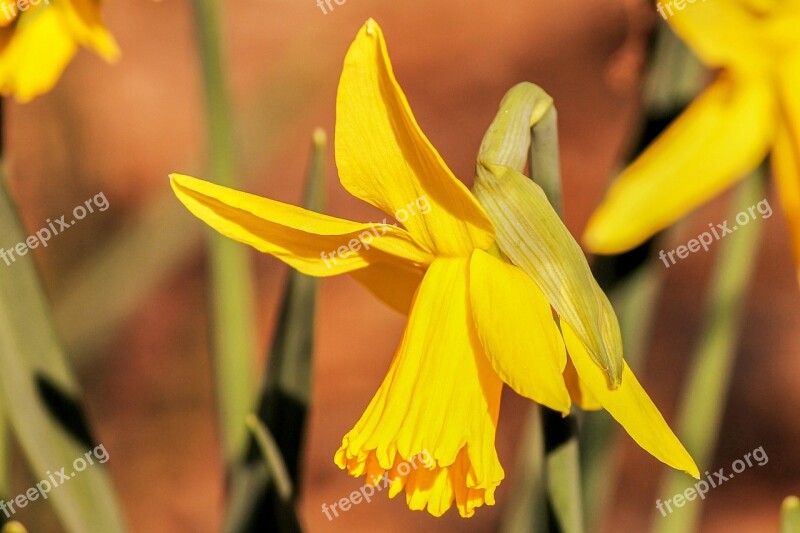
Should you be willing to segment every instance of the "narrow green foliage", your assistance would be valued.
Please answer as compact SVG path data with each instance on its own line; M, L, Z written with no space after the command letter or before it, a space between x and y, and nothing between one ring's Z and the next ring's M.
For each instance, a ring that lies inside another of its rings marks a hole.
M225 529L228 533L243 533L277 527L280 533L293 533L300 529L294 506L300 482L301 461L312 383L314 318L316 310L317 281L291 269L281 305L258 404L259 419L270 437L268 442L270 457L264 451L264 443L252 438L247 450L234 469L232 477L231 498ZM326 138L323 130L315 130L313 137L313 150L308 175L304 206L309 209L322 212L324 203L324 191ZM275 479L277 456L285 469L288 482L293 488L288 502L281 481ZM260 457L270 458L271 466L265 463ZM255 450L260 448L263 452L256 455Z
M245 450L247 433L244 419L252 409L254 398L255 327L253 322L255 313L253 273L246 248L223 236L208 230L211 271L212 323L213 349L223 451L227 463L232 464ZM223 57L219 8L222 4L213 0L195 0L193 3L204 85L205 106L211 180L231 188L237 185L231 106L226 83Z
M695 459L701 471L710 469L727 397L745 305L745 299L757 255L761 232L760 224L752 224L722 242L709 293L701 337L695 351L687 385L681 396L678 419L677 431L686 447ZM703 501L696 501L677 512L664 517L658 512L654 513L655 531L659 533L687 533L697 529ZM742 210L762 199L765 192L762 173L758 172L738 186L731 210L732 219ZM667 499L693 485L682 472L670 471L665 482L659 489L658 495Z
M783 502L781 509L781 526L780 533L800 533L800 499L796 496L788 496Z
M85 420L80 402L80 390L55 332L47 302L37 274L33 258L31 254L19 257L12 265L0 264L3 271L0 279L0 401L11 428L30 467L35 479L48 479L47 473L65 467L67 474L73 469L73 461L82 456L95 445ZM123 521L111 482L103 465L95 464L52 490L47 501L35 502L36 505L52 505L66 530L73 533L96 531L113 533L125 531ZM0 176L0 243L23 242L26 234Z

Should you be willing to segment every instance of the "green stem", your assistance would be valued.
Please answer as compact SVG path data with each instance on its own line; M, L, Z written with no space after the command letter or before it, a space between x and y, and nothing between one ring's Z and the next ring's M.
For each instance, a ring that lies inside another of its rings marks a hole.
M725 405L735 358L738 336L742 321L746 294L756 258L761 231L760 224L752 223L726 238L721 244L721 251L716 263L704 320L705 326L694 356L689 379L680 402L677 429L682 441L697 463L701 473L710 466ZM703 502L698 500L664 517L656 511L654 532L662 533L683 533L696 530ZM738 186L729 220L733 220L737 214L761 200L765 192L763 176L760 172L747 179ZM671 471L658 493L658 498L665 499L682 492L695 483L682 473Z
M510 495L510 501L501 518L501 523L499 529L500 533L523 533L547 531L548 517L545 468L544 463L544 445L541 409L537 404L530 408L525 423L520 456L516 459L518 465L514 487Z
M781 509L781 526L780 533L800 533L800 499L795 496L789 496L783 501Z
M10 457L11 449L10 434L8 430L8 418L6 416L4 402L1 394L0 396L0 499L5 499L11 496ZM4 523L5 517L0 515L0 524Z
M544 457L546 469L547 500L552 509L555 520L550 525L550 530L568 533L581 533L584 529L584 522L581 489L581 477L578 438L573 416L563 417L558 413L545 407L541 407L541 416L544 439ZM536 125L531 128L531 141L529 165L532 179L541 186L555 211L563 218L563 209L558 137L557 114L555 107L551 106Z
M244 247L221 235L209 231L210 248L213 344L216 384L224 456L229 465L243 453L247 435L245 417L253 409L254 393L255 328L253 322L255 306L253 299L253 282L248 253ZM230 119L232 115L227 90L222 57L218 7L222 4L213 0L193 0L194 14L203 74L210 169L211 179L230 188L237 186L233 145L233 129Z

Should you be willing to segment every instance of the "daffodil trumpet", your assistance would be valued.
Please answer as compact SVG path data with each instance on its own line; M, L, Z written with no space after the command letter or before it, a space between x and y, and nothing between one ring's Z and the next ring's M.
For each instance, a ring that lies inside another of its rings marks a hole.
M190 211L222 234L278 258L305 274L322 277L348 273L387 304L408 316L408 322L386 376L358 422L344 437L334 459L338 466L374 485L384 479L391 480L390 497L405 491L408 507L440 516L455 504L461 516L471 517L478 506L495 503L495 491L505 475L494 447L503 383L522 395L566 415L574 402L587 409L606 408L643 448L668 465L697 476L697 467L624 362L615 317L588 270L583 254L538 187L521 173L515 147L504 143L521 141L515 125L496 119L482 148L476 197L455 177L420 128L393 73L382 31L371 19L361 29L346 55L336 101L335 155L341 184L347 191L390 215L422 196L431 208L399 225L357 222L336 218L178 174L171 175L172 189ZM319 254L342 246L374 227L381 236L326 265ZM424 450L433 458L425 467L404 473L396 467ZM536 109L548 110L547 98L536 102L520 121L527 132ZM513 88L506 102L536 90L528 83ZM552 308L559 312L561 329L553 319Z

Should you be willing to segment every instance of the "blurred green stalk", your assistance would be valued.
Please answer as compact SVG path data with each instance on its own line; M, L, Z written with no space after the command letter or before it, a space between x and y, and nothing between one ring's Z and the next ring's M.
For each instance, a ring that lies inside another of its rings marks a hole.
M663 272L660 263L652 261L651 240L640 247L619 255L595 257L592 266L596 279L611 301L619 318L626 362L635 371L644 365L643 357L653 324L656 305L660 297ZM639 133L626 160L631 163L674 120L697 94L707 76L705 68L666 23L660 22L650 45L650 64L645 76L643 91L644 116L639 127ZM621 436L617 425L605 411L585 413L580 435L584 486L583 494L588 524L599 528L606 520L619 474L619 465L613 457Z
M209 229L211 280L213 352L223 451L227 464L231 464L243 453L247 436L245 421L247 414L252 411L254 400L255 323L254 285L247 248ZM233 144L232 112L226 86L225 69L222 57L219 14L218 9L222 4L214 0L194 0L193 4L204 86L210 170L211 180L230 188L237 186Z
M295 533L302 530L295 509L297 494L300 490L301 462L311 396L315 324L318 279L300 273L292 269L289 273L279 311L258 403L258 417L252 414L249 420L253 436L244 454L231 472L231 493L224 529L226 533L242 533L267 529L279 533ZM313 133L313 150L306 181L306 190L303 204L306 209L318 212L324 211L326 135L320 128ZM281 485L294 487L290 491L282 490ZM254 453L257 446L262 453Z
M5 411L4 402L0 394L0 499L4 499L10 496L10 487L11 481L10 474L10 457L11 449L10 436L8 430L8 420ZM4 517L0 515L0 524L4 523Z
M28 531L20 522L16 521L11 521L4 526L0 532L1 533L28 533Z
M735 358L739 331L741 327L746 296L755 262L762 228L760 224L754 223L723 241L717 259L705 312L704 327L694 356L688 382L681 396L677 427L677 433L702 472L708 468L715 449ZM653 531L659 533L686 533L696 530L703 502L698 500L665 516L655 511ZM764 198L765 191L763 171L758 171L737 186L729 220ZM659 499L671 498L695 483L683 473L671 470L658 492Z
M22 256L17 255L11 264L0 263L0 391L0 406L35 479L45 480L60 467L70 468L74 460L96 445L85 417L80 396L80 388L58 339L32 254L27 253ZM126 531L123 519L110 478L104 466L96 464L49 494L47 501L53 508L66 531L73 533L92 531L115 533ZM15 206L7 190L0 161L0 246L6 247L26 241L26 234Z
M795 496L789 496L783 501L781 509L781 520L780 533L800 533L800 499Z

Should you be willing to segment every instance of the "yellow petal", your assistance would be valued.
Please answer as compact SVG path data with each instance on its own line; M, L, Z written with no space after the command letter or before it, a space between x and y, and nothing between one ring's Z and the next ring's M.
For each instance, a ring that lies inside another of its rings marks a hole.
M91 48L107 61L113 61L119 58L120 54L119 48L113 37L103 24L100 12L100 0L59 0L65 9L65 18L75 39L82 45Z
M568 325L562 323L562 330L569 355L581 380L599 402L623 427L639 446L667 465L686 472L694 477L699 479L699 472L692 458L669 427L655 405L641 386L633 373L626 364L623 370L622 384L615 390L609 388L605 374L591 359L579 339Z
M752 0L743 0L698 1L683 4L686 8L681 10L673 7L673 2L659 2L659 12L676 32L708 66L735 66L747 69L757 68L770 59L767 55L768 40L762 27L764 15L754 8Z
M80 45L91 47L107 60L114 60L120 53L113 38L100 22L98 6L94 4L83 7L92 21L85 21L76 10L75 5L68 0L40 4L20 14L15 25L4 29L0 54L0 93L14 96L19 102L25 102L53 88ZM81 0L81 5L87 1Z
M407 265L402 262L393 261L371 263L369 267L349 272L350 276L363 285L378 298L394 309L404 314L408 314L416 291L425 273L423 268Z
M486 249L493 243L493 229L483 211L463 184L457 180L418 126L405 97L394 76L381 30L375 21L369 20L361 29L347 54L338 90L335 141L336 160L342 185L352 194L396 217L425 249L437 255L454 256L468 256L475 247Z
M781 119L771 159L775 180L788 225L794 254L798 280L800 284L800 106L796 98L800 91L800 52L787 65L781 80Z
M303 273L315 276L329 276L348 272L382 262L402 262L404 267L417 267L429 263L432 258L419 248L405 231L387 224L365 224L339 219L186 176L173 174L170 182L179 200L196 216L224 235L276 257ZM392 283L390 278L383 283Z
M54 5L46 9L40 9L33 13L23 13L14 28L7 28L3 31L10 32L0 54L0 92L4 95L13 95L19 102L25 102L53 88L67 65L77 51L77 44L65 24L59 10Z
M599 410L603 408L602 404L597 400L586 385L580 378L571 359L568 358L563 375L565 383L570 395L572 401L585 411Z
M20 13L20 12L17 6L17 0L0 0L0 28L6 27L12 24L16 19Z
M462 516L471 516L476 506L494 503L493 492L504 476L495 448L495 437L502 383L493 371L472 330L467 291L468 259L436 259L429 268L416 296L402 340L385 379L357 424L344 438L335 458L336 464L355 476L367 475L372 482L402 461L406 461L420 453L425 453L434 462L427 473L420 469L402 485L412 509L426 509L437 517L455 502Z
M606 197L590 219L583 239L592 252L607 254L621 253L640 244L716 195L755 168L764 158L773 140L776 122L776 100L773 89L767 81L757 78L739 78L723 73L655 142L613 182Z
M490 215L497 229L497 238L501 249L511 261L525 272L543 292L564 323L569 323L588 347L592 357L607 373L612 383L617 384L621 378L622 364L622 342L618 321L609 301L594 279L581 249L550 204L541 187L514 169L479 161L474 190L477 197Z
M519 268L504 262L480 250L476 250L471 257L469 278L472 313L478 337L495 371L501 379L519 394L565 414L569 413L571 402L562 375L566 362L566 352L560 332L554 320L549 301L535 283Z

